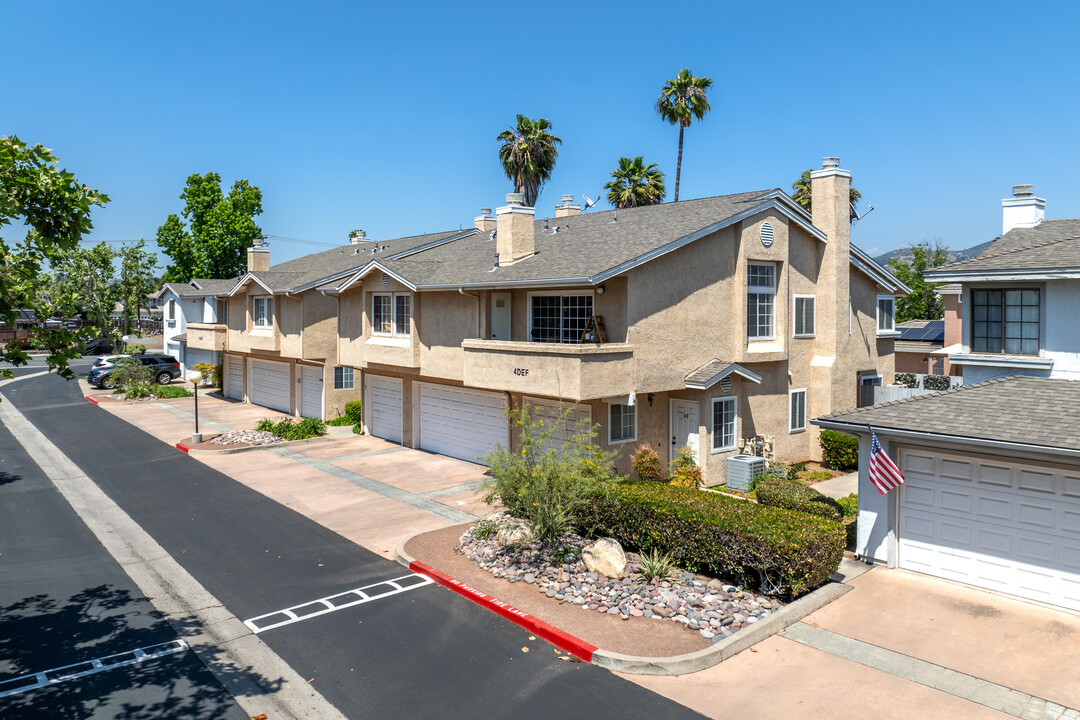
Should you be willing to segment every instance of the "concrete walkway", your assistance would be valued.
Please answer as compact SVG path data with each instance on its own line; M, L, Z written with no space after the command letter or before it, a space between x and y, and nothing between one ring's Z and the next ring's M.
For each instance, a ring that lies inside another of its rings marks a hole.
M819 492L833 499L838 499L858 492L858 472L853 472L814 484L811 486Z

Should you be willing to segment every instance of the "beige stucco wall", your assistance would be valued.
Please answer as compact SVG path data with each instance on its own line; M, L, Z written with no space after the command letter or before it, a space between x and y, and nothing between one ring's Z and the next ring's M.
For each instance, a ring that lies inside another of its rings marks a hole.
M324 360L333 365L337 360L338 298L325 295L315 290L309 290L300 296L302 303L302 358Z

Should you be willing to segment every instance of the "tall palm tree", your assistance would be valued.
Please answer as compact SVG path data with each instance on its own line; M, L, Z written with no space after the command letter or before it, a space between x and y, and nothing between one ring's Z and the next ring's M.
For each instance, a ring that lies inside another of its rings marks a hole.
M812 170L807 168L792 185L793 191L792 196L793 200L809 212L812 212L811 174ZM849 200L852 210L856 208L859 200L861 199L861 192L851 186L849 194Z
M550 133L551 123L545 118L532 119L518 113L516 128L507 129L496 138L504 143L499 150L499 155L505 174L514 182L515 192L523 193L525 206L534 207L542 187L550 177L558 156L556 145L562 141Z
M641 155L633 159L621 156L618 167L612 172L612 180L603 187L608 190L608 201L617 208L624 208L657 204L661 203L667 193L664 184L665 174L654 164L645 165Z
M701 120L710 109L706 93L714 82L708 77L696 77L685 67L676 76L665 84L655 106L661 118L673 125L679 124L679 143L674 200L678 202L681 174L681 166L683 151L684 130L695 120Z

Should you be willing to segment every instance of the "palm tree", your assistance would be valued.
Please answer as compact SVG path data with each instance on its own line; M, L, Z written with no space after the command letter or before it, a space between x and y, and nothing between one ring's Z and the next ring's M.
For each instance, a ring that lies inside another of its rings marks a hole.
M504 142L498 153L505 173L514 182L515 192L523 193L525 206L534 207L542 187L550 177L558 156L556 145L562 141L550 133L551 124L545 117L534 120L518 113L516 128L508 129L498 135L497 139Z
M654 164L645 165L641 155L633 159L621 156L618 167L612 172L612 180L603 187L608 190L608 201L617 208L624 208L657 204L661 203L667 193L664 184L665 174Z
M801 175L792 185L793 190L792 197L797 203L809 212L813 211L812 210L811 175L812 169L807 169ZM852 186L849 193L849 200L852 210L856 208L859 200L861 199L861 193Z
M682 161L684 131L694 119L701 120L707 112L711 109L705 92L713 85L710 77L696 77L685 67L676 76L665 84L655 106L656 110L663 119L674 125L679 124L679 143L674 201L678 203Z

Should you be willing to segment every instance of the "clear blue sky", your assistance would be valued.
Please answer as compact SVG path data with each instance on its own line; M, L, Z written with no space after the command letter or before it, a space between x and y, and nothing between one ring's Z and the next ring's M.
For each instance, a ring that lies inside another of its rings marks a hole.
M481 207L498 207L512 188L498 165L496 136L520 113L549 118L563 143L552 181L543 189L538 214L549 215L562 193L599 194L620 155L642 155L668 174L669 198L674 186L677 129L660 121L652 107L662 85L683 66L714 79L711 114L686 132L681 197L690 198L772 187L784 187L826 155L838 155L874 212L856 226L854 241L875 254L933 237L959 249L991 239L1000 232L1001 202L1013 184L1032 183L1047 203L1047 218L1080 217L1080 45L1080 4L1003 2L535 3L152 2L38 1L6 4L0 132L53 148L80 180L111 195L112 203L95 213L93 240L151 240L168 214L182 209L179 194L189 173L217 171L227 183L243 177L262 188L264 213L257 219L266 234L343 244L354 227L378 239L469 226ZM276 263L320 248L275 241L270 254Z

